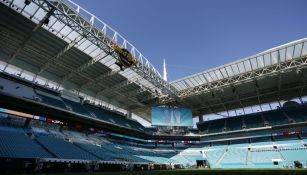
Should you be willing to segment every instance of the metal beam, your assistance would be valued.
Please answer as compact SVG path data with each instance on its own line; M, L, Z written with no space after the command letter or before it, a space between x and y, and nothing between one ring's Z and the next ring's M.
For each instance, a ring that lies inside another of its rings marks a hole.
M233 90L240 104L240 106L242 109L245 115L245 111L243 105L243 104L237 91L235 85L233 85L234 90L233 88Z
M247 97L241 98L241 100L246 100L250 99L257 98L257 99L268 95L278 94L278 90L273 91L260 94L250 95ZM304 84L302 85L290 88L285 88L281 89L281 92L285 92L293 90L302 90L302 88L306 89L307 85L307 84ZM217 103L219 104L211 104L211 106L208 102L206 107L194 108L192 108L192 110L196 110L207 109L209 106L212 107L220 106L221 104ZM236 99L232 100L223 102L226 104L229 104L234 103L239 101ZM280 93L283 94L287 94L285 93ZM260 101L261 103L261 100ZM258 103L259 105L259 102Z
M125 95L129 97L133 97L137 95L145 92L151 93L151 95L149 95L146 96L138 100L141 102L143 102L150 99L154 98L152 95L152 93L150 92L145 88L140 86L138 89L134 89L130 91L125 93ZM118 96L113 97L116 99L117 97Z
M61 81L60 84L62 84L68 80L75 75L79 74L80 73L91 66L108 56L110 54L104 53L99 54L97 57L96 57L92 59L84 64L80 66L75 70L64 76Z
M226 112L227 111L228 111L223 101L222 102L222 98L215 92L218 90L214 89L214 86L213 88L210 82L208 85L208 87L211 89L209 90L213 95L214 93L214 96L218 98L218 99L224 108ZM210 81L204 76L204 79L208 82ZM210 75L209 76L212 78Z
M33 28L31 32L24 40L20 45L15 52L16 53L13 53L7 62L7 63L4 68L3 70L5 71L7 67L16 57L23 49L28 43L33 35L37 32L37 31L45 22L53 13L56 10L53 8L49 8L51 9L45 9L48 10L47 14L43 17L41 21Z
M283 72L280 68L278 72L279 72L278 81L277 79L278 83L277 81L279 93L278 94L278 99L280 99L280 91L282 87L281 88L282 84L282 74ZM280 54L278 51L278 66L281 66L281 61Z
M279 92L281 90L282 86L282 73L280 70L278 77L277 84ZM278 93L278 97L280 100L280 92Z
M115 59L119 59L112 46L115 43L126 48L131 49L132 54L139 62L139 66L130 68L135 72L145 79L152 83L154 85L159 88L164 92L171 95L174 98L178 98L176 94L177 90L164 80L158 72L152 65L139 51L117 32L115 31L96 17L85 10L81 7L69 0L68 2L75 5L73 6L69 6L62 1L36 0L33 1L38 5L41 6L41 3L46 3L55 8L56 10L53 16L64 24L68 26L73 30L77 32L82 35L86 34L88 40L90 41L105 52L110 54ZM90 16L90 20L88 22L83 16L85 12ZM102 28L98 28L96 23L99 23ZM113 32L111 36L108 32ZM122 43L118 42L122 40ZM82 13L79 11L82 10Z
M91 85L96 84L101 81L105 79L114 75L118 74L120 70L116 71L110 71L103 74L98 77L97 77L94 79L89 80L88 82L82 85L78 88L78 91L82 91L83 90L87 87Z
M138 81L138 78L134 78L136 79L130 80L128 79L114 85L110 86L103 90L98 92L96 95L96 97L100 96L111 91L112 91L116 90L125 86L127 86Z
M48 69L50 65L55 64L60 60L65 53L66 53L72 48L80 41L81 41L83 37L81 36L77 37L72 41L72 42L68 44L59 52L53 57L47 61L44 65L39 68L39 70L36 75L37 76L41 74L46 70Z
M307 66L307 55L305 55L298 58L288 60L284 62L280 63L280 65L273 65L256 70L252 70L252 71L235 76L220 80L219 80L201 85L193 88L183 90L179 92L178 91L178 96L182 99L192 96L195 96L201 94L210 92L215 89L220 89L224 87L228 87L232 85L231 84L235 85L236 84L241 84L245 82L253 81L255 77L256 78L260 78L271 75L277 74L279 70L285 72L290 72L290 71L303 68ZM161 96L160 103L164 103L162 104L168 103L174 101L173 99L168 96Z
M219 88L227 86L231 84L240 84L246 81L250 81L255 77L259 78L273 74L275 74L279 71L282 70L285 72L298 68L306 66L306 55L301 54L299 58L294 58L294 51L292 54L293 59L286 59L278 64L275 63L264 66L254 66L250 64L250 70L244 71L237 74L233 73L226 78L222 78L214 81L209 81L201 85L194 87L185 89L178 92L178 96L181 98L185 98L189 96L193 96L210 91L209 83L215 88ZM272 55L278 53L282 50L286 48L292 47L296 48L295 45L302 45L302 43L306 42L306 39L302 39L270 50L253 56L231 64L226 65L222 68L220 67L214 70L209 70L209 71L194 75L188 78L180 80L173 82L174 83L183 82L187 79L202 75L205 77L204 74L208 75L212 72L219 71L222 69L227 71L227 67L232 69L232 66L239 68L238 64L243 64L243 65L247 62L251 62L252 59L256 59L261 56L263 60L265 55L270 55L269 59L273 59ZM258 64L258 61L255 63Z
M132 83L134 83L133 82L129 80L125 80L115 85L111 86L110 87L102 84L98 84L101 85L106 88L105 89L99 92L95 95L95 98L100 99L107 98L102 94L106 94L104 93L112 91L120 96L127 98L135 103L140 106L145 106L144 104L138 101L138 100L126 95L127 94L123 94L115 90L117 89L128 85ZM110 76L112 73L113 72L109 72L108 74L101 75L104 77L98 77L99 79L97 83L101 80L101 78ZM112 99L108 98L108 101L114 101L114 99ZM122 104L121 107L121 108L125 108ZM90 83L92 83L96 80L93 80L93 82L88 82ZM82 90L82 89L83 88L79 89ZM113 74L115 73L114 71Z
M303 80L302 85L306 85L307 81L307 77L305 76L305 72L306 72L304 68L302 71L301 69L301 74L300 79L302 82ZM305 86L302 86L302 87L299 93L299 98L303 97L302 96L302 94L304 90Z

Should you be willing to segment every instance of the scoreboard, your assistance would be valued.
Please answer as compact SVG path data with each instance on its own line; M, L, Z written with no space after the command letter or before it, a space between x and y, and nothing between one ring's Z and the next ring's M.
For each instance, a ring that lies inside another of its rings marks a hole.
M152 107L152 125L157 126L182 126L186 127L193 126L192 113L191 109L187 108L169 107Z

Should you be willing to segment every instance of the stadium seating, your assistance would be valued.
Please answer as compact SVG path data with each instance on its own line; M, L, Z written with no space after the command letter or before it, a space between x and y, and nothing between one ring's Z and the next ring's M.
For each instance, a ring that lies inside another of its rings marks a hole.
M52 156L37 144L28 136L21 130L19 129L15 129L3 127L1 127L0 130L0 157L5 157L12 158L10 157L19 158L33 158L40 157L51 158L54 156Z
M172 156L166 154L160 154L156 153L151 150L145 149L140 150L139 148L129 146L121 145L116 145L111 143L107 144L95 145L88 143L75 142L73 143L63 139L64 134L60 135L55 135L44 132L44 134L40 134L43 132L35 132L35 137L33 134L33 139L26 135L23 129L10 127L0 126L0 157L9 157L32 158L40 157L45 158L54 158L67 159L90 160L108 160L106 161L115 160L123 161L142 162L169 163L174 161L168 158ZM37 127L34 131L38 131Z
M230 131L241 130L243 125L243 117L239 117L241 116L237 117L230 117L226 119L226 125L227 131Z
M278 141L274 142L270 141L257 142L249 144L246 143L230 145L218 145L209 147L197 148L189 148L171 158L183 163L187 167L191 166L191 162L195 162L197 160L202 160L200 155L197 158L197 152L192 153L188 151L192 150L201 152L204 151L205 157L210 164L210 167L215 168L280 168L289 163L293 163L293 161L297 161L306 162L307 158L307 148L304 147L302 141L297 139L295 140L288 140ZM275 165L273 161L279 161L279 164ZM275 144L278 148L273 147ZM251 150L247 149L251 147Z
M53 98L46 95L40 94L35 95L38 96L41 100L41 102L46 104L52 106L64 109L66 110L66 107L63 101L57 98Z
M206 160L203 155L203 148L199 148L201 147L197 148L188 148L182 151L178 154L173 154L171 158L173 160L182 164L183 164L184 167L191 167L195 164L196 160Z
M268 139L267 141L237 144L225 145L219 145L213 144L212 146L187 148L187 147L178 148L177 152L172 151L170 145L157 147L153 152L154 143L148 148L129 145L124 142L118 143L114 143L117 141L105 142L100 138L92 139L77 132L67 131L61 132L51 129L47 131L36 128L32 130L35 136L29 137L23 129L18 127L8 127L0 126L1 137L0 139L1 143L0 157L12 157L33 158L37 157L67 159L90 160L121 161L164 164L175 163L180 163L187 167L191 167L195 164L196 160L207 160L212 168L278 168L288 163L292 165L294 161L306 162L307 150L303 141L291 138L287 138L287 140L277 140L273 142ZM246 129L262 127L266 124L274 126L277 125L289 124L289 119L294 119L295 123L307 121L307 111L305 105L281 108L276 110L225 118L197 123L198 129L206 133L216 133L241 130L244 125ZM38 100L32 97L39 97L41 103L63 109L71 108L73 112L84 115L88 117L94 117L103 121L125 127L151 133L155 132L155 128L150 129L144 128L141 124L118 113L87 103L83 104L40 91L33 91L33 88L22 85L10 84L4 88L8 93L33 100ZM8 125L13 121L7 120L1 120L1 125ZM281 162L279 165L274 165L272 160L277 160ZM23 119L19 125L23 125L25 121ZM13 91L8 89L14 87ZM18 144L22 142L26 144ZM69 140L63 138L69 138Z
M52 129L47 131L37 128L33 128L33 130L26 130L27 133L35 132L31 137L25 134L24 128L16 127L12 127L0 126L0 142L1 146L0 157L11 157L34 158L38 157L80 160L93 160L122 161L163 164L180 163L186 167L191 167L196 164L196 160L207 160L212 168L279 168L289 164L293 165L294 161L307 162L307 149L304 145L304 141L296 139L288 140L266 141L247 143L224 145L213 144L212 146L200 147L193 147L182 150L176 152L172 150L163 150L163 148L150 149L128 145L121 144L94 137L84 135L74 131L65 131L60 134L53 134ZM72 138L73 142L66 139L64 137ZM274 161L281 162L275 166Z
M221 160L226 153L226 149L228 148L228 145L224 145L226 146L217 146L211 147L207 149L205 149L205 153L204 153L211 166L213 166L220 163L218 162L221 161Z
M269 124L269 125L273 126L277 125L288 124L289 122L288 118L287 118L281 110L272 110L274 111L264 112L263 115L265 119Z
M204 133L209 133L209 127L211 123L207 121L205 122L198 122L197 124L197 128L201 131L206 132Z
M209 128L209 133L216 133L224 131L225 121L225 119L216 119L218 120L213 120L212 119L211 124Z
M140 158L145 159L147 161L158 163L163 163L161 164L175 162L168 158L169 157L174 156L169 154L171 153L167 154L169 155L165 154L161 154L156 151L154 151L146 149L134 147L131 147L125 146L124 145L120 147L124 148L128 152L133 155Z
M66 110L71 108L71 111L84 116L90 117L94 117L104 121L119 125L133 129L144 131L145 129L141 124L136 121L128 119L126 117L115 112L109 111L93 105L91 104L87 104L81 105L81 103L66 99L67 98L61 98L58 94L58 96L43 90L40 87L40 90L34 89L32 87L24 85L20 83L13 82L4 78L0 78L0 84L3 88L2 89L3 92L16 96L33 100L51 106Z
M97 156L98 157L100 158L98 159L105 160L121 160L123 159L119 156L118 156L114 153L107 150L100 146L90 144L80 143L74 143L77 145L85 150L86 150L91 153Z
M284 109L285 113L291 118L295 120L295 122L303 122L307 121L307 110L305 106L300 106L302 107L298 107L292 108Z
M226 166L230 164L237 165L242 165L247 164L247 151L248 153L247 145L241 144L242 145L233 146L235 145L230 146L227 150L224 157L222 159L219 163L224 166Z
M89 116L90 118L91 114L85 109L84 109L80 102L76 102L62 98L62 99L66 106L70 107L73 110L71 111L87 116Z
M281 157L278 151L276 150L270 149L272 150L261 150L251 151L251 155L252 163L254 164L258 164L262 165L267 164L268 166L273 164L272 161L272 159L281 159Z
M268 125L273 126L279 125L288 124L290 119L294 119L297 122L302 122L307 120L307 110L303 109L293 110L286 110L285 113L280 109L258 113L244 115L226 118L219 119L197 123L197 126L199 130L207 133L217 133L225 131L232 131L241 130L244 125L246 129L257 128L266 126L265 125L265 121L266 121ZM288 114L289 118L287 116Z
M16 96L23 97L21 98L34 99L32 98L36 95L32 87L27 86L19 83L17 83L13 81L8 80L4 78L0 77L0 83L1 87L3 87L0 91Z
M49 136L39 136L35 139L37 139L37 141L45 147L51 152L58 158L67 159L73 159L92 160L98 160L98 158L81 149L75 145L69 142L64 140L61 138L57 138Z
M171 159L177 162L179 162L185 167L192 167L194 163L190 158L189 160L189 156L183 155L178 154L178 155L173 156Z
M306 162L307 152L307 148L297 148L295 149L288 149L280 150L280 152L284 158L286 162L293 162L295 161Z
M98 107L91 105L85 104L84 107L87 110L92 113L95 117L104 121L119 125L125 126L126 127L135 129L139 130L144 131L145 128L139 123L136 121L130 120L124 117L106 110L98 108Z
M301 147L303 146L302 140L292 139L294 140L285 140L275 141L275 145L280 149L286 148Z
M257 114L258 113L254 114L249 114L245 116L244 115L244 120L246 128L246 129L253 128L263 127L264 126L264 122L261 116L261 114Z

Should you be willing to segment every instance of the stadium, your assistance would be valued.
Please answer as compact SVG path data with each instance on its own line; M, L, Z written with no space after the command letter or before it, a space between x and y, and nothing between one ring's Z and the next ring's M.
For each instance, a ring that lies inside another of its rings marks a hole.
M140 51L110 26L71 0L1 0L0 8L0 170L5 174L75 173L120 174L239 174L307 174L307 107L306 103L307 87L307 37L284 44L248 57L170 82L166 80ZM134 114L151 123L152 127L146 127L133 118ZM218 115L217 119L207 120L208 116ZM193 121L197 117L197 127L193 129Z

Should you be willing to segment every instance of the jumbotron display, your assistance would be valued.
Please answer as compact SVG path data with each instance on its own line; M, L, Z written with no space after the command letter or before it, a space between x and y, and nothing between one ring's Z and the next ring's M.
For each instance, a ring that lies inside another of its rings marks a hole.
M186 127L193 126L192 113L191 109L186 108L170 107L152 107L152 125L157 126L184 126Z

